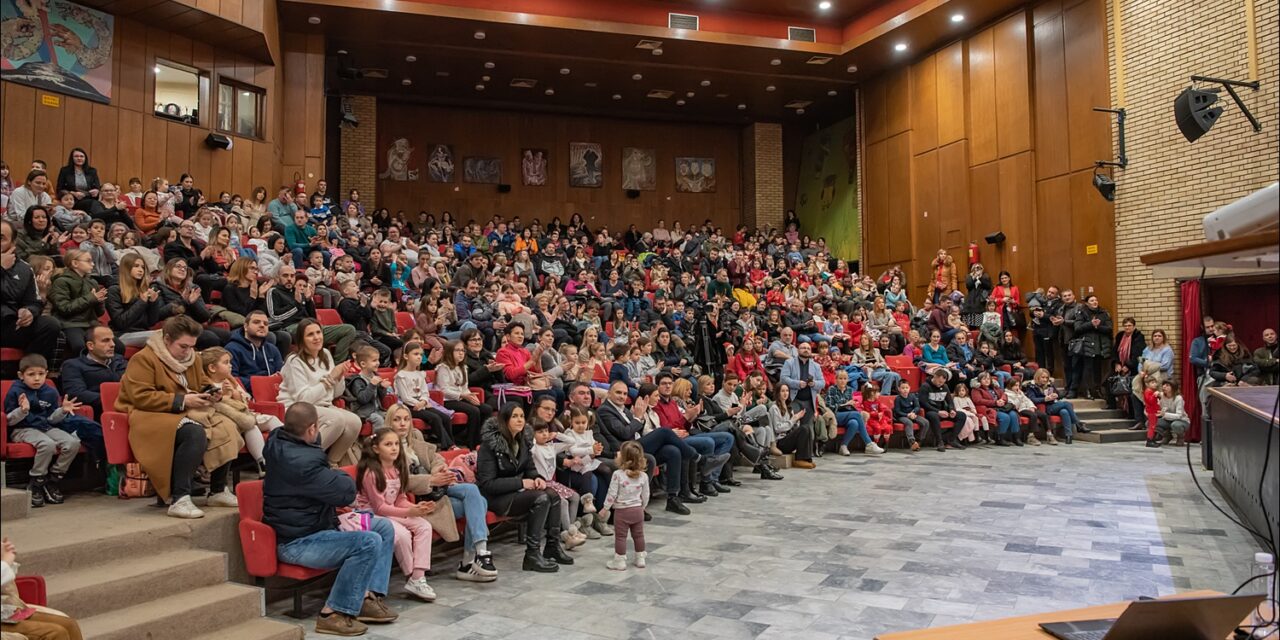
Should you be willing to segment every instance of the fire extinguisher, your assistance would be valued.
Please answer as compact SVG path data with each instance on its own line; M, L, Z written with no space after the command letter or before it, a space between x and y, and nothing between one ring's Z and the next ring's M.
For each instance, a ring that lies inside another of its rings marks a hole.
M971 241L968 246L968 262L970 266L974 265L980 261L979 246L976 242Z
M305 194L307 191L306 183L302 178L300 173L295 172L294 176L295 184L295 193L300 194Z

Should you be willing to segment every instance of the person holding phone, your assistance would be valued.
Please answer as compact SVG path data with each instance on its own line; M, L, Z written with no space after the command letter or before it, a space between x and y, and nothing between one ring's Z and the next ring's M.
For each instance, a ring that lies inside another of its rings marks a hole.
M342 396L345 390L346 361L337 361L324 346L324 333L320 324L312 318L304 318L294 326L294 352L287 357L284 365L278 399L287 408L296 403L305 402L314 405L318 416L320 444L327 451L330 462L338 466L357 464L360 454L355 446L362 422L354 413L334 406L333 401Z

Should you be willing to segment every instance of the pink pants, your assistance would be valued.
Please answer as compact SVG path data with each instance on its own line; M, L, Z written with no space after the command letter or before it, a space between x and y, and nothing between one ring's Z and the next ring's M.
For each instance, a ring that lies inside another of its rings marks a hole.
M395 533L394 540L394 555L403 573L408 578L415 569L429 570L431 561L432 527L423 517L386 517L392 524Z
M615 551L616 555L625 555L627 536L630 532L636 552L645 552L645 542L643 529L644 517L644 511L642 507L636 506L616 509L614 511Z

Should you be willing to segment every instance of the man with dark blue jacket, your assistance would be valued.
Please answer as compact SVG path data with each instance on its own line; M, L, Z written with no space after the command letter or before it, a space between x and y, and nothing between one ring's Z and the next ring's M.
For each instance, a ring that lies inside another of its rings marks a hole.
M384 518L368 515L368 530L340 532L335 508L349 505L356 499L356 486L352 477L342 470L330 468L326 453L320 446L316 411L313 405L299 401L288 408L283 428L277 430L266 444L264 456L269 471L263 485L263 521L277 533L277 557L284 562L319 569L337 569L337 576L317 620L317 632L345 636L362 635L367 629L363 622L389 623L399 617L381 600L387 593L394 548L394 531L391 523Z
M100 418L103 411L100 388L103 383L120 381L128 364L125 358L116 352L114 335L112 329L106 326L91 327L86 336L86 349L79 357L67 360L62 364L61 379L63 392L84 404L93 407L95 417Z
M251 376L269 376L280 372L283 366L283 358L278 348L267 340L269 325L267 316L262 310L252 310L247 316L243 328L232 333L226 348L232 357L232 374L239 378L245 389L251 389L250 380Z

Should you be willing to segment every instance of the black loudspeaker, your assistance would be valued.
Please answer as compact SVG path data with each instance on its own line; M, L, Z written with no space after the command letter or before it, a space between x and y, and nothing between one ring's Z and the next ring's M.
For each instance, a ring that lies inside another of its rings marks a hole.
M1187 88L1176 97L1174 107L1177 124L1183 135L1189 142L1193 142L1210 130L1214 125L1223 112L1223 108L1212 106L1219 100L1216 92Z
M497 184L497 193L509 193L511 190L511 184Z
M205 140L205 144L211 148L229 150L233 147L233 140L228 136L217 133L209 133Z
M630 199L638 199L640 196L640 190L630 189L625 191L626 197Z
M1004 242L1006 238L1005 233L998 231L996 232L985 236L985 242L991 245L996 245Z
M1109 201L1115 201L1115 195L1116 185L1112 178L1102 173L1095 173L1093 177L1093 184L1103 198Z

